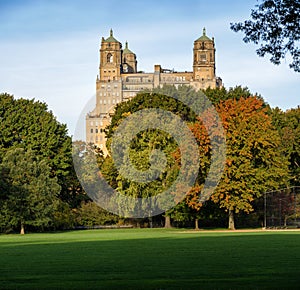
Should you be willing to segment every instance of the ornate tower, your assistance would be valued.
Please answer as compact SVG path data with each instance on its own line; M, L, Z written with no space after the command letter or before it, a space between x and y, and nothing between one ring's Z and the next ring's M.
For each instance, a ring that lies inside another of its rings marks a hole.
M198 81L203 82L214 80L216 78L215 71L215 49L214 38L210 39L210 38L206 36L206 30L204 27L203 31L203 35L201 37L194 41L194 46L193 53L194 51L193 68L193 77L194 81Z
M125 48L123 51L123 61L122 63L123 73L136 73L137 71L137 63L136 56L128 47L128 43L126 40Z
M102 38L100 52L100 68L99 66L100 74L100 81L109 81L118 80L120 79L121 69L121 62L122 46L120 42L114 38L112 28L110 31L110 36L106 39Z

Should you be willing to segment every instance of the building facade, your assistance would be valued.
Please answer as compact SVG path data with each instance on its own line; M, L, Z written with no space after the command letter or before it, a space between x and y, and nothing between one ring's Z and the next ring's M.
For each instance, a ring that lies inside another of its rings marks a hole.
M222 87L222 78L216 77L215 54L215 47L214 38L210 39L206 34L204 27L202 36L194 41L193 56L193 70L186 72L177 72L173 70L164 69L159 65L154 65L154 72L150 73L138 72L136 55L128 48L128 44L126 41L124 50L120 41L114 38L112 29L109 36L106 40L102 36L100 51L100 59L99 74L96 81L96 105L93 111L87 114L86 119L86 142L93 143L99 147L107 154L105 143L106 142L104 128L109 124L114 111L115 105L133 98L137 93L143 90L161 87L166 84L175 86L186 85L192 86L196 90L210 88Z

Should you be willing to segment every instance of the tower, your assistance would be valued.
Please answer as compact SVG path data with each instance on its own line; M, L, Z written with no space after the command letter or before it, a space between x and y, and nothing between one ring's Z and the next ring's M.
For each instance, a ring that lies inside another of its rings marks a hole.
M99 69L100 71L100 81L108 81L119 80L120 78L121 71L122 51L122 45L119 41L114 38L112 28L110 31L110 36L106 39L102 38L100 52L100 65Z
M201 37L194 41L193 56L194 54L193 63L193 77L194 81L207 82L215 79L215 49L214 38L210 39L210 38L206 36L206 30L207 29L203 28L203 34Z
M123 73L136 73L137 71L137 63L136 56L128 47L128 42L126 41L125 47L123 51L122 58L123 58L122 65Z

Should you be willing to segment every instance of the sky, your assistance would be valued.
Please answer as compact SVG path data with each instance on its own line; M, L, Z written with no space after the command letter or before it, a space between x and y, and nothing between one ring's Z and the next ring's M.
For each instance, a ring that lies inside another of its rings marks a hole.
M124 45L127 40L130 49L137 54L138 70L153 72L154 64L161 64L163 68L169 68L178 71L192 71L193 43L202 33L202 28L206 28L207 36L215 38L217 75L221 77L226 88L242 85L249 88L252 93L258 93L273 107L279 107L284 110L300 106L299 90L300 86L300 75L289 68L287 59L279 67L270 63L268 57L262 58L256 55L257 46L250 44L246 44L242 41L243 35L230 30L230 23L243 21L249 18L251 11L257 4L257 0L213 0L191 0L179 1L175 0L145 1L126 0L118 1L114 0L106 1L100 0L82 1L54 0L50 1L36 0L0 0L0 93L5 92L12 94L17 98L35 99L47 103L49 108L61 123L67 124L69 134L73 135L79 116L87 103L95 101L95 83L99 68L99 49L102 36L107 38L112 27L115 37Z

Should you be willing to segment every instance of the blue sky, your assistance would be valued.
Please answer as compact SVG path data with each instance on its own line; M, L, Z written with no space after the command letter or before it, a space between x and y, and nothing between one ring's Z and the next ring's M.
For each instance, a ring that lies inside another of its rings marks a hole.
M249 18L250 12L257 0L233 1L211 1L201 0L171 1L167 0L155 1L92 1L57 1L20 0L16 1L0 1L0 92L9 92L17 97L32 98L46 102L61 123L66 123L72 136L80 111L95 94L95 83L99 65L99 46L102 36L108 37L109 29L113 27L115 37L124 44L127 39L129 48L137 54L139 70L152 72L154 64L160 64L165 68L180 70L192 70L192 55L193 41L202 34L202 28L206 27L208 36L215 37L217 60L217 75L221 77L226 87L233 87L237 85L247 86L253 93L258 92L273 107L277 106L285 110L299 105L300 75L290 70L286 60L279 66L272 65L267 58L261 58L256 55L254 45L244 44L242 40L242 34L230 31L230 22L242 21Z

